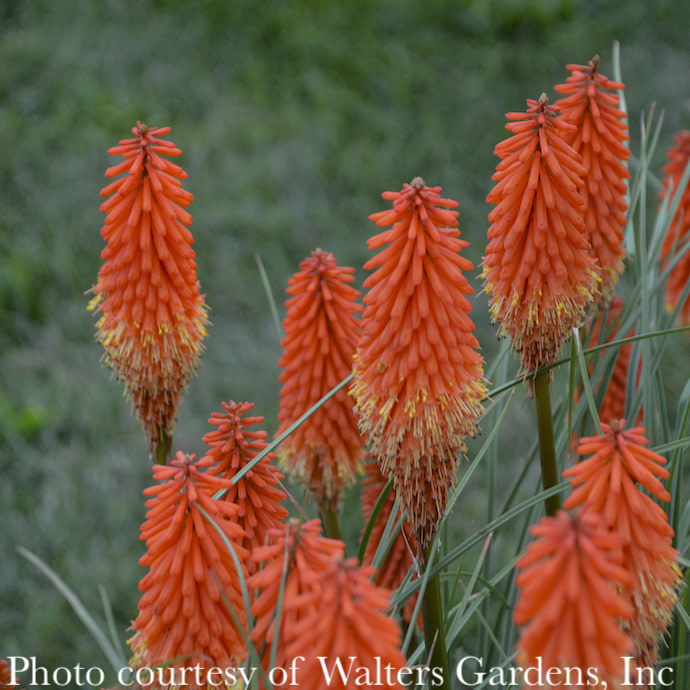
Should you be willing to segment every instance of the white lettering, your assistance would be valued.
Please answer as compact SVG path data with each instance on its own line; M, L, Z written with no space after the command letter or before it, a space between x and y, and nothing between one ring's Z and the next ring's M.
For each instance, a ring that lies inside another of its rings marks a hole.
M480 658L472 656L466 656L457 664L456 671L456 676L461 683L470 686L476 686L484 680L486 674L481 672L474 672L474 680L467 680L464 675L464 665L470 660L476 661L479 666L483 666L483 658Z
M287 672L284 668L280 667L275 667L269 670L268 677L269 680L273 685L282 686L287 682L288 676ZM278 672L282 674L280 681L277 681L274 676Z
M317 657L321 666L324 677L329 687L335 675L336 669L343 684L347 685L352 668L356 658L353 656L349 657L350 663L347 672L345 672L340 658L336 657L335 662L330 673L326 665L326 661L327 657L321 657Z
M242 679L244 683L245 687L249 687L250 683L256 671L256 667L251 667L248 676L245 668L241 667L240 668L234 669L239 675ZM235 677L233 674L233 684Z
M125 682L123 675L123 673L129 671L130 675L130 679L132 676L133 670L130 666L119 670L117 674L117 680L119 685L124 687L128 687L134 684L135 680L130 680L130 682ZM101 681L100 680L99 685Z
M296 679L297 665L298 661L306 661L305 657L301 656L297 656L292 659L290 670L291 672L291 679L290 686L298 686L299 684Z
M96 667L92 667L87 670L86 675L86 683L93 687L103 686L102 685L105 681L105 674L102 669ZM97 673L97 678L95 679L92 678L92 673Z
M19 685L19 680L16 674L26 671L29 667L29 659L25 657L17 656L8 657L10 664L10 684ZM17 660L21 660L25 663L22 668L17 668L15 663ZM31 658L35 661L35 656Z

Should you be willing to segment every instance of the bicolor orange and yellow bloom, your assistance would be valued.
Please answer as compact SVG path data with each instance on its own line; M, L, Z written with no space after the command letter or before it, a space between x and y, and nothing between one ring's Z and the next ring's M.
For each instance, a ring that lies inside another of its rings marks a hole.
M246 535L237 522L238 508L229 502L213 498L217 491L229 488L230 481L210 474L207 470L214 460L208 457L197 460L180 452L169 465L154 465L154 478L158 483L143 491L148 496L146 520L141 528L141 538L148 548L139 563L149 569L138 585L143 594L139 602L139 614L131 626L136 633L131 642L136 667L151 667L173 661L172 668L200 664L202 668L235 666L244 656L247 619L239 581L247 572L239 573L227 543L232 546L241 565L249 555L241 545ZM190 689L205 687L191 684Z
M249 572L253 572L254 566L251 554L253 549L264 544L269 529L279 526L289 513L282 503L287 496L280 485L283 475L271 464L276 455L270 452L227 489L223 499L238 507L237 519L246 534L242 544L250 555L247 565ZM263 416L249 416L255 405L249 402L239 403L231 401L222 403L224 412L213 412L208 423L216 429L207 433L202 440L210 446L207 456L215 463L208 468L207 473L230 480L267 447L266 431L250 428L264 422Z
M401 631L398 623L387 614L390 604L390 590L376 586L372 581L375 570L372 566L359 564L356 558L331 560L326 569L305 574L305 582L311 586L309 591L285 601L284 610L299 619L286 630L286 658L305 657L300 680L300 688L307 690L320 690L325 687L343 690L354 687L384 687L402 690L402 686L398 680L398 672L406 667L406 660L401 651ZM409 675L403 676L406 688ZM340 664L343 672L338 671L335 664Z
M679 205L670 225L661 250L662 265L667 265L672 259L678 262L671 270L666 295L666 306L670 311L676 308L690 280L690 251L687 246L690 236L690 185L686 185L682 193ZM666 153L667 161L663 169L665 177L661 198L665 198L680 192L679 185L686 167L690 161L690 131L683 130L674 136L674 144ZM678 319L682 325L690 325L690 296L688 296L680 308ZM678 253L684 252L678 260Z
M264 650L263 659L265 663L270 659L273 645L277 639L274 665L284 667L289 660L285 645L291 638L291 631L302 619L305 611L293 607L291 603L299 597L313 592L315 585L312 577L314 573L328 570L333 560L344 557L345 546L342 541L321 536L321 522L316 519L303 524L294 518L282 526L269 530L267 544L255 549L252 555L255 562L263 567L248 578L247 585L255 596L250 610L255 619L250 638L260 652ZM275 626L279 619L281 624L276 634ZM279 606L281 591L283 607Z
M171 432L183 391L189 378L197 368L207 324L206 308L197 277L193 238L189 229L192 219L186 208L193 199L192 194L182 188L181 181L188 176L183 169L166 158L182 155L173 143L162 138L171 128L149 128L138 122L131 138L108 150L111 155L122 155L124 160L106 171L107 178L123 175L101 190L101 195L108 198L100 207L107 214L101 234L107 244L101 254L103 260L90 308L100 313L96 338L105 348L104 361L124 383L148 439L151 451L155 452L162 435Z
M393 202L393 208L369 216L379 227L393 226L367 240L370 250L382 250L365 264L365 269L375 271L366 278L361 337L355 357L352 389L361 432L385 476L395 476L395 492L400 495L409 522L423 547L429 541L446 509L449 487L453 484L460 454L466 450L466 437L476 434L486 389L483 377L483 363L470 314L473 309L468 298L473 292L463 272L472 269L472 263L459 254L469 244L459 238L457 202L440 197L441 187L428 187L419 176L399 192L384 192L383 198Z
M599 72L600 58L596 56L585 65L568 64L567 68L571 73L566 83L555 86L555 91L566 95L556 102L563 119L574 125L577 129L563 132L564 139L581 157L586 172L582 191L585 207L584 211L586 236L591 245L590 253L596 260L595 269L601 280L600 291L602 300L607 301L623 270L626 253L623 242L627 219L626 180L631 176L625 163L629 158L630 152L625 142L629 139L626 113L620 109L620 98L617 91L625 88L623 83L613 81Z
M628 626L635 647L633 651L640 666L654 666L658 658L658 644L671 623L673 610L678 598L677 589L681 575L676 562L678 554L672 543L674 532L663 509L651 496L661 501L670 501L670 495L660 481L669 477L664 458L649 448L644 427L625 429L625 420L614 420L610 424L602 423L600 435L580 439L577 450L580 455L590 456L562 473L576 488L564 504L567 509L579 506L583 515L597 515L603 524L620 542L623 551L625 568L632 574L632 580L621 590L635 609ZM650 495L640 490L641 485Z
M583 177L587 172L578 153L564 140L564 135L576 128L558 115L558 107L549 105L546 96L542 95L539 100L528 100L526 113L508 113L506 128L514 134L497 145L494 152L501 160L492 179L497 183L486 199L496 207L489 214L488 242L482 270L492 318L499 323L499 336L509 336L513 347L519 352L524 373L530 374L554 361L573 327L583 323L589 306L598 290L598 279L594 258L589 254L590 243L585 235L583 187Z
M300 264L300 270L288 280L287 314L283 323L285 334L279 366L282 367L278 434L282 433L332 389L350 374L359 331L358 313L363 309L357 301L360 294L352 285L354 268L338 266L332 253L317 249ZM308 486L319 505L325 500L336 504L342 490L352 484L363 457L363 445L346 389L334 395L282 442L279 453L286 469Z
M587 669L594 669L602 687L615 688L622 681L624 668L621 658L630 653L632 646L630 638L621 628L620 621L632 617L632 606L616 589L617 585L630 582L631 576L624 567L620 536L607 530L595 514L571 514L560 510L555 517L544 517L529 530L535 539L528 546L526 554L517 561L516 584L520 591L514 614L515 623L523 627L517 645L517 661L520 667L534 667L538 662L546 669L559 669L564 672L556 676L562 688L584 687L588 684Z

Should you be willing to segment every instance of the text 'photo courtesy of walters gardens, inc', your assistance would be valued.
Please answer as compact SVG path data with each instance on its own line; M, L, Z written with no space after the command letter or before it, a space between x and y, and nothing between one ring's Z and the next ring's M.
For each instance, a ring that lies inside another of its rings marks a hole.
M258 667L205 667L200 664L189 666L123 668L117 671L118 686L138 688L163 687L251 688L261 679L266 681L273 687L301 687L302 662L307 660L303 657L294 657L288 667L275 667L268 669L265 678ZM511 687L598 688L605 690L609 687L606 680L601 679L597 668L552 667L545 668L540 657L535 666L526 668L509 666L484 667L482 658L467 655L457 663L451 685L458 688L487 687L507 688ZM329 659L325 657L317 657L322 687L370 688L375 687L407 687L411 688L438 687L444 685L443 669L420 666L396 668L377 659L374 665L360 665L355 657ZM102 687L106 677L105 671L98 667L83 667L78 664L71 668L63 667L49 669L38 664L36 657L11 657L8 658L10 686L47 687ZM672 668L666 667L659 670L636 667L633 657L624 657L619 660L623 670L619 687L675 687Z

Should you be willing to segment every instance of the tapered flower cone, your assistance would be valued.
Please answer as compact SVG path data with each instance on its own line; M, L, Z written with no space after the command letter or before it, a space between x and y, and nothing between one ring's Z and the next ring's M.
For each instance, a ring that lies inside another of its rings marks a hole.
M496 206L489 215L488 243L483 263L483 273L492 319L499 323L499 336L509 336L513 347L519 352L524 373L529 374L554 361L573 327L583 324L587 309L598 289L599 280L584 229L583 176L587 173L577 152L564 141L562 134L575 128L558 115L558 108L549 105L545 95L537 101L529 99L526 113L509 113L506 128L514 134L496 146L495 152L501 160L492 179L497 183L486 199Z
M173 669L200 663L202 668L235 666L245 653L246 617L239 579L247 574L239 573L225 540L230 543L242 564L249 555L241 545L245 535L237 520L237 507L225 501L213 499L217 491L228 488L231 482L204 472L213 460L179 453L169 466L154 465L154 479L160 483L146 489L148 511L140 535L148 549L139 562L150 569L138 585L143 594L139 602L139 614L131 626L137 633L131 642L136 667L151 667L175 660ZM202 690L204 684L187 686ZM204 512L212 519L216 526L209 521Z
M625 142L629 139L626 113L620 109L620 99L617 91L625 88L623 83L612 81L598 71L600 60L597 55L586 65L567 65L570 74L566 83L555 86L555 91L566 95L556 102L563 119L576 126L576 130L564 131L564 140L580 154L585 171L582 193L585 204L585 233L591 245L590 252L597 262L595 268L600 278L601 300L606 301L624 269L625 250L623 245L624 231L627 221L626 180L631 176L625 163L629 158L630 152Z
M648 495L640 490L639 484L660 501L670 501L670 496L660 481L669 477L664 458L648 448L643 426L625 430L625 420L616 420L608 424L602 423L602 435L579 439L578 454L591 456L563 472L564 477L570 477L575 490L563 505L567 508L580 506L583 514L600 516L603 525L620 541L623 551L625 568L632 574L632 581L621 590L634 607L634 613L627 626L635 646L634 653L639 666L654 666L658 658L658 645L671 623L673 610L678 599L677 589L680 581L680 572L676 563L678 553L672 546L673 530L663 509Z
M104 188L100 195L110 198L100 206L107 215L101 233L107 244L101 255L103 262L90 306L101 315L97 324L97 339L105 348L104 361L124 383L146 433L152 453L156 451L162 435L172 430L183 391L190 376L197 368L207 324L206 309L197 278L192 235L188 228L193 218L185 209L194 197L180 186L187 173L164 157L181 155L181 151L163 137L171 128L148 128L139 122L133 130L135 138L122 141L108 152L112 155L123 155L125 160L107 170L106 177L127 173Z
M517 561L516 584L520 591L514 614L515 623L523 627L517 645L517 661L521 667L535 667L538 663L545 669L561 669L561 674L551 673L563 687L585 687L590 681L586 675L588 669L595 669L602 687L617 688L622 680L624 665L620 659L632 650L631 640L620 627L620 620L630 619L633 607L616 589L617 584L630 582L631 577L623 566L621 545L618 535L607 530L593 514L572 516L561 510L555 517L545 517L529 530L535 538L528 547L525 555ZM566 669L574 669L569 673L582 675L570 675L570 681L565 680Z
M676 259L678 253L685 252L671 271L666 294L666 306L670 311L676 308L690 279L690 251L687 246L690 236L690 185L683 190L679 206L671 222L661 250L662 266L666 266L671 259ZM667 162L663 169L665 176L662 198L678 193L681 178L690 159L690 131L684 130L674 136L674 144L667 153ZM687 296L680 309L678 319L682 325L690 325L690 296Z
M255 562L264 566L248 578L247 585L256 595L250 613L256 618L250 637L260 653L267 670L274 641L277 640L274 662L274 666L285 667L289 660L285 645L290 629L301 620L305 612L292 608L288 603L303 595L313 592L315 585L309 574L328 570L333 559L344 557L344 545L342 541L321 536L320 520L313 520L305 524L293 519L281 527L269 530L267 545L254 549L253 556ZM280 625L277 637L275 627L279 619ZM283 605L281 609L281 593Z
M459 238L457 202L440 197L440 187L429 187L418 177L399 192L385 192L382 197L393 202L393 209L373 214L370 219L381 227L394 226L368 239L369 249L376 250L388 245L364 265L367 270L377 269L366 279L361 339L355 357L352 389L361 432L385 476L395 475L395 492L400 495L408 520L422 547L426 546L446 508L448 493L462 452L466 451L466 437L478 433L477 421L483 413L482 401L486 392L481 357L470 314L472 289L463 273L473 265L458 253L469 244Z
M283 476L271 463L275 458L275 454L269 453L257 463L240 479L228 489L223 498L238 507L237 519L247 534L242 544L251 555L247 565L249 572L253 572L255 567L251 554L254 548L265 543L268 530L279 526L289 513L281 503L287 496L280 486ZM208 424L217 428L204 436L204 442L210 446L207 456L215 462L206 472L230 480L267 447L266 431L250 429L264 421L264 417L247 415L254 407L253 403L238 403L231 401L222 403L225 412L213 412Z
M363 309L356 301L360 293L352 287L354 268L338 266L334 254L318 249L300 264L300 270L288 280L287 312L284 322L283 352L278 365L282 367L278 434L282 433L333 388L350 374L355 347L359 336L359 321L356 315ZM279 452L286 469L309 487L319 505L325 500L335 504L342 490L352 484L363 457L363 445L347 391L342 390L327 401L282 443Z
M356 559L333 559L326 570L310 572L304 576L311 590L286 601L285 610L292 613L296 621L286 631L286 653L288 658L304 657L299 686L304 690L320 690L325 687L340 690L355 687L371 687L402 688L397 678L398 671L406 667L406 661L401 651L401 631L397 622L386 614L390 606L390 591L373 584L372 580L375 570L372 566L360 565ZM344 676L335 665L340 663ZM321 666L325 658L325 669Z
M376 574L375 582L377 586L395 591L404 581L409 571L414 565L414 557L417 552L415 536L408 523L403 522L396 536ZM376 461L369 461L364 464L365 475L362 485L361 501L365 527L368 524L379 498L387 483ZM388 495L373 525L365 551L363 563L372 564L382 539L395 502L395 494L392 490ZM404 620L409 624L411 622L415 604L418 598L415 593L405 604L402 612ZM421 614L417 622L422 625Z

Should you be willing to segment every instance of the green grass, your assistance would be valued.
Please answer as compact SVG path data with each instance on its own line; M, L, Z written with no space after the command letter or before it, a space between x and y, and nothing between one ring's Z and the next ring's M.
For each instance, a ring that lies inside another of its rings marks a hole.
M100 204L108 147L127 136L138 118L149 125L170 125L195 199L191 207L200 278L213 322L198 377L189 386L176 431L175 448L202 454L208 416L226 399L254 401L271 434L276 430L279 341L255 257L260 256L282 315L283 288L301 259L319 245L355 268L361 285L371 213L386 207L379 194L419 175L459 202L461 235L472 243L466 255L478 264L485 245L494 145L506 136L504 116L566 79L565 64L602 56L602 72L612 77L611 46L619 39L634 154L641 152L640 119L654 101L666 114L648 168L658 173L672 134L688 123L688 7L676 2L502 0L354 3L146 0L140 2L36 1L3 3L0 14L0 502L0 656L37 655L43 666L107 664L103 654L58 591L14 549L19 545L40 556L82 599L90 612L104 620L98 586L106 587L121 638L136 612L140 526L144 513L142 490L151 480L144 439L117 386L101 366L86 295L100 267ZM448 539L459 545L518 502L529 500L538 485L534 454L532 403L519 386L485 463L477 465L448 522ZM672 440L682 417L681 397L687 383L687 335L639 342L635 351L656 355L645 404L663 410L648 421L661 439ZM506 564L522 545L510 536L533 520L536 508L518 515L509 533L496 532L475 587L490 585L512 598ZM505 616L484 602L452 645L478 634L500 663L494 635L508 652L513 634ZM487 364L493 364L502 350L488 321L484 296L478 294L474 316ZM632 295L643 276L638 255L623 278L621 290ZM510 380L518 366L510 355L491 374L492 383ZM630 310L630 320L662 314L657 293L643 316L638 303ZM653 218L656 188L652 178L641 207ZM460 587L453 621L461 621L470 595ZM362 524L353 520L345 526L351 552ZM473 574L479 546L474 545L461 569ZM357 514L356 492L348 500L348 515ZM482 437L471 444L470 459L482 446ZM557 382L565 392L565 372L558 371ZM517 475L526 476L511 498ZM494 414L483 425L487 437ZM497 415L506 397L495 401Z

